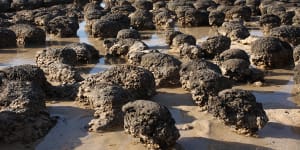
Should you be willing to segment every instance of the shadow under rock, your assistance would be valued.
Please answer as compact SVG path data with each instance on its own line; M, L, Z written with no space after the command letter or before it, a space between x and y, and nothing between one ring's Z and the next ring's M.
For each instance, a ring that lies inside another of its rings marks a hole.
M300 127L287 125L275 122L269 122L265 127L258 132L259 136L263 138L269 137L274 138L284 138L291 139L300 140Z
M88 135L88 131L86 127L92 118L93 116L93 111L79 108L70 106L52 106L48 107L48 109L52 117L53 116L58 117L58 119L57 123L41 141L42 142L38 143L35 149L38 150L43 150L64 149L73 149L78 146L82 144L80 138L82 138Z
M244 150L271 150L271 148L264 147L250 144L246 144L237 142L217 141L219 140L210 139L202 137L183 137L185 138L181 138L176 142L178 143L176 147L174 148L177 150L239 150L237 149Z

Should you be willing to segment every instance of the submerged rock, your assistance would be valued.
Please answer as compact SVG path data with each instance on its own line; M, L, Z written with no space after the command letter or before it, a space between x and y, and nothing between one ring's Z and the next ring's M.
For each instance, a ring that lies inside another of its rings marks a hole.
M265 112L261 103L256 102L255 96L251 93L247 91L235 89L230 89L219 92L218 96L215 97L209 100L208 106L208 111L214 115L214 116L223 120L225 124L229 126L234 128L238 133L251 135L255 134L258 130L263 128L268 122L268 118Z
M175 145L176 141L180 136L179 132L175 125L175 122L171 115L170 111L166 107L154 102L143 100L139 100L127 103L122 109L125 114L124 121L124 126L125 132L131 135L136 138L139 138L142 143L146 145L150 149L166 149L171 147Z

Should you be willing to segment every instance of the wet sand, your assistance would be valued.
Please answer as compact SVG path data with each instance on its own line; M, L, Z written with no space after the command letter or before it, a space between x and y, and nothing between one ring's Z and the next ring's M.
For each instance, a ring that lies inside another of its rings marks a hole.
M158 94L151 99L168 107L176 121L176 125L180 130L181 136L175 149L195 150L202 149L220 149L224 150L241 149L282 149L295 150L300 149L300 97L294 94L294 83L292 77L293 71L281 69L279 70L272 70L267 72L266 81L264 87L257 87L253 85L244 85L233 87L253 91L258 101L262 102L270 121L258 134L257 138L244 136L231 131L230 127L223 125L221 121L214 118L208 112L201 112L199 108L195 106L189 93L180 88L168 88L158 89ZM47 107L51 115L59 118L55 127L51 129L48 135L33 145L13 144L15 145L0 145L1 149L26 149L49 150L68 150L72 149L83 150L87 149L92 150L121 150L125 149L130 150L142 150L146 148L135 139L130 136L125 134L121 129L113 132L99 133L87 133L86 126L91 119L93 114L93 110L86 110L79 107L73 102L48 102ZM39 48L21 48L0 50L0 68L22 64L34 64L34 59L36 51L44 49L44 46ZM97 39L89 38L84 29L84 21L80 26L78 33L79 38L69 38L65 39L47 38L47 47L59 47L74 42L85 42L91 44L103 54L103 50L102 41ZM152 48L164 50L169 47L164 43L163 32L157 31L143 31L142 35L150 38L143 40ZM178 28L178 30L196 37L198 43L204 40L210 35L214 34L209 27L200 27L198 28ZM98 63L94 64L81 66L86 74L97 73L113 65L101 57ZM253 30L251 34L260 36L261 32L257 30ZM242 48L240 43L233 43L232 47ZM249 51L249 46L242 46L248 53Z

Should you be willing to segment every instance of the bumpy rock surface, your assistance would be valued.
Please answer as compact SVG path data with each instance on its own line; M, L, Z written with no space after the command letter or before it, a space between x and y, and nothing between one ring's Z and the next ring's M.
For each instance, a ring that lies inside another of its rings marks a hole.
M281 19L277 16L272 14L269 14L261 16L260 21L259 19L260 26L264 27L263 28L263 31L266 33L268 33L272 28L277 27L281 25Z
M226 17L228 20L237 19L242 19L246 21L249 21L251 18L251 8L247 6L235 6L230 9L231 10L226 11Z
M90 121L89 126L89 131L100 132L109 130L113 130L123 125L123 117L124 115L121 109L123 105L129 101L129 95L122 87L108 83L98 82L93 78L88 78L79 84L80 85L77 96L76 100L85 105L88 105L89 108L95 110L94 119Z
M273 36L279 38L283 41L293 44L295 46L299 44L300 44L300 27L292 26L282 26L278 27L271 29L270 34L270 36Z
M169 148L175 144L177 140L180 136L179 132L175 125L175 122L170 113L168 109L164 106L162 106L157 103L149 101L143 100L136 100L138 101L131 102L123 106L122 110L125 114L124 119L124 126L125 132L137 138L140 138L140 141L144 144L150 149L165 149Z
M170 13L167 9L167 11L162 11L156 14L155 15L153 21L157 29L167 29L171 27L174 27L175 22L171 13L171 11Z
M248 62L249 62L249 56L244 50L238 49L230 49L226 50L219 55L217 56L216 61L224 62L225 61L231 59L242 59Z
M261 103L256 102L255 96L251 93L247 91L235 89L230 89L219 92L218 96L213 98L209 100L209 112L213 114L214 116L223 120L225 124L232 127L239 133L244 134L248 134L252 135L256 133L260 129L264 127L268 123L268 118L263 108Z
M300 45L299 45L295 47L293 51L293 56L295 64L299 64L300 62Z
M177 49L179 49L179 53L181 58L190 59L198 59L203 58L205 57L205 53L203 49L200 46L196 45L182 44L184 45L182 45Z
M193 35L183 34L178 34L176 35L174 36L172 40L172 47L177 48L184 44L192 45L196 45L196 41L195 37L191 36ZM176 34L176 32L174 33Z
M36 56L36 62L39 67L44 71L49 81L53 82L57 82L61 84L71 83L70 84L83 80L80 76L75 70L73 66L77 63L77 57L76 53L73 49L67 48L52 48L54 49L49 48L38 52Z
M52 119L51 119L46 109L45 102L45 94L43 89L47 82L42 70L35 66L29 65L23 65L19 66L6 68L0 73L0 138L1 143L23 142L27 143L32 142L43 136L47 134L47 133L56 122Z
M106 53L107 56L126 56L129 52L140 51L147 49L148 47L143 41L136 39L129 38L125 39L106 39L104 42Z
M219 11L211 11L209 15L209 24L212 26L221 26L223 23L225 19L225 14L223 12Z
M48 34L52 34L58 37L63 37L61 38L68 37L76 37L77 35L77 31L79 28L79 26L77 18L73 17L62 16L58 16L51 20L49 22L46 26L46 30Z
M238 22L224 22L219 30L222 34L231 38L231 40L236 40L243 39L247 38L250 34L247 28L242 24Z
M32 25L24 24L17 24L12 26L11 25L10 29L15 32L17 38L17 42L18 44L27 46L32 45L44 45L46 41L46 35L45 31Z
M291 47L288 43L282 41L277 38L271 37L264 37L252 42L251 47L252 57L251 55L251 60L253 63L255 65L268 68L274 68L287 67L293 65L293 51Z
M152 20L153 16L154 15L147 10L139 9L137 9L134 13L130 14L131 25L134 29L143 30L150 30L155 29L155 26Z
M4 28L0 27L0 48L15 47L16 45L16 34L11 30ZM3 38L4 37L6 38Z
M97 50L91 45L84 43L72 43L74 44L65 45L66 49L73 49L75 51L77 58L77 63L88 63L97 61L99 57L99 51Z
M207 104L210 97L217 95L219 91L233 87L232 86L232 82L228 79L222 76L223 75L210 69L201 69L203 70L198 70L189 75L189 79L190 91L192 95L194 102L202 108L207 110Z
M155 79L152 73L149 71L145 69L136 66L128 65L117 65L101 73L96 74L90 78L94 78L97 82L105 82L115 84L123 87L130 95L133 99L146 98L148 98L152 96L156 93L155 88Z
M129 38L136 39L140 39L141 37L138 31L134 29L122 29L124 30L120 30L117 35L117 39L125 39Z
M178 24L184 27L190 27L203 25L207 25L209 24L208 17L209 14L205 11L201 11L196 9L192 7L186 6L180 6L176 8L175 12L177 16L178 19L177 20Z
M231 42L230 38L229 38L225 36L219 35L221 36L216 36L210 37L205 41L201 44L201 47L205 52L208 57L212 58L226 50L230 48Z
M247 81L249 76L251 76L251 70L249 68L250 64L249 62L242 59L230 59L223 62L222 61L221 68L223 75L229 77L231 79L239 82L243 82Z
M217 65L205 60L197 59L195 59L181 65L180 74L180 81L182 85L182 88L186 89L184 90L189 90L191 89L190 78L190 77L198 71L200 71L206 69L214 70L216 72L220 74L222 73L220 69Z
M167 87L177 85L179 84L179 73L181 62L172 56L167 54L156 52L145 53L143 52L136 52L129 55L129 61L131 64L140 66L152 72L155 78L155 80L156 86L161 87Z

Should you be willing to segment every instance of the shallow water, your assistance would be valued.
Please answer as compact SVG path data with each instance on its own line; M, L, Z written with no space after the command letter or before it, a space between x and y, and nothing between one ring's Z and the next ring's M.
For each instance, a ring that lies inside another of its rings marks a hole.
M158 94L152 99L168 107L173 116L176 121L176 125L180 130L181 137L175 149L197 150L202 149L300 149L300 121L299 96L293 94L294 84L292 77L292 71L282 69L269 71L266 78L266 84L262 87L256 87L252 85L244 85L234 87L253 91L258 101L263 103L270 120L267 126L259 132L259 138L247 137L236 133L206 112L201 112L199 108L195 106L189 93L180 88L172 88L158 89ZM46 103L51 115L60 117L56 126L51 130L47 136L34 145L27 146L27 149L48 150L56 149L61 150L76 149L103 150L116 149L141 150L146 148L136 140L120 131L101 133L88 133L85 127L93 115L93 111L87 110L80 108L73 102L59 102L55 103ZM85 22L82 22L77 33L78 38L59 38L47 37L47 42L46 46L35 48L0 49L0 69L9 66L24 64L34 64L35 53L47 47L61 47L67 44L75 42L84 42L93 45L102 54L104 54L103 41L93 38L89 38L84 29ZM144 31L140 33L145 37L144 42L152 48L167 51L168 47L164 42L164 31ZM199 27L195 28L178 28L176 29L196 37L198 43L215 34L214 30L209 27ZM103 57L99 59L98 63L80 66L88 74L100 72L108 68L116 62L108 60ZM19 145L3 145L2 148L7 149L24 149L24 145ZM261 30L251 30L251 35L262 36ZM186 126L190 126L192 129L185 130ZM117 63L125 63L121 61Z

